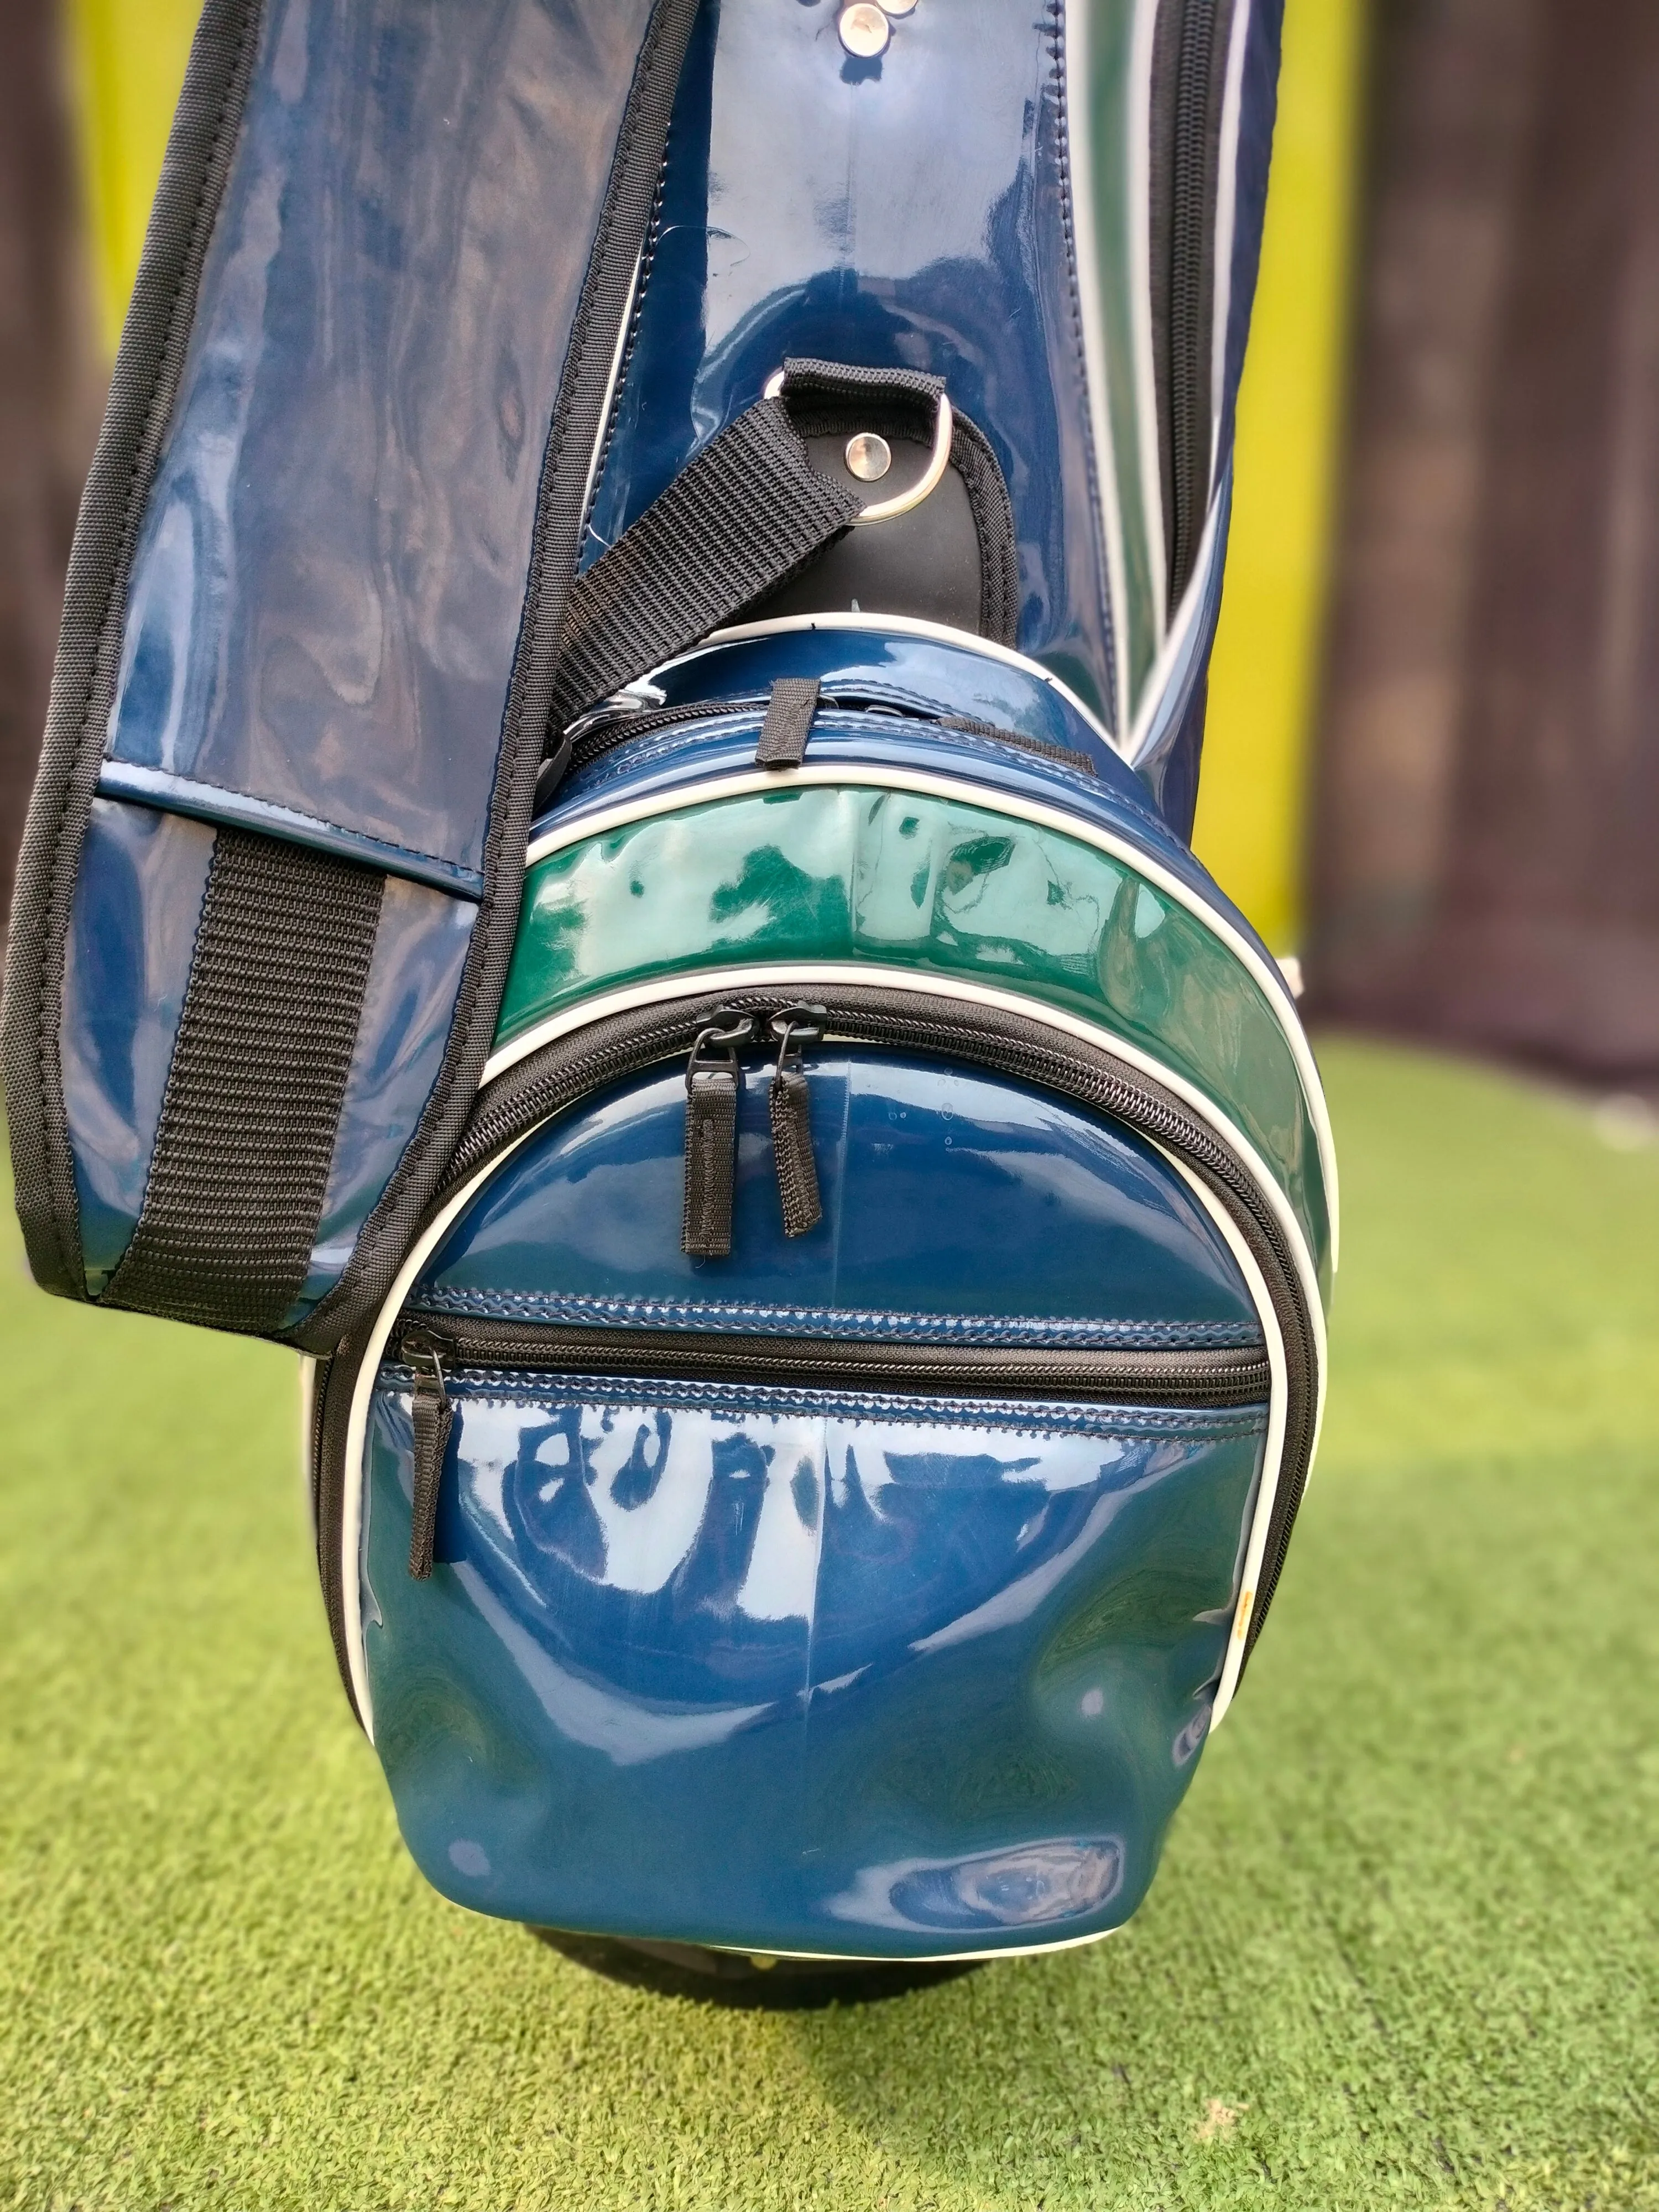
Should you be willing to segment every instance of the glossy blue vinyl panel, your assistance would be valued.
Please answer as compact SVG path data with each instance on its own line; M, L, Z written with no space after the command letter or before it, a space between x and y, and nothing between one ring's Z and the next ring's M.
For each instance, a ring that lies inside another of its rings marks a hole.
M410 1577L410 1420L407 1373L385 1370L371 1415L362 1568L366 1652L379 1749L409 1847L436 1887L476 1910L568 1928L770 1949L915 1957L1060 1941L1118 1925L1142 1897L1205 1734L1262 1444L1260 1409L1223 1415L893 1399L855 1403L825 1394L465 1374L452 1379L456 1419L431 1579Z
M649 8L647 0L473 0L442 6L398 0L268 0L241 134L210 247L178 399L134 554L110 757L179 786L187 811L203 811L215 789L364 842L363 857L437 880L477 878L525 591L543 453L570 330Z
M129 1243L142 1208L190 972L216 835L207 824L170 812L100 798L94 800L76 882L65 961L63 1072L88 1295L102 1293ZM380 1196L435 1081L477 907L407 880L387 878L309 1279L295 1321L338 1279L363 1220Z
M832 0L710 0L698 21L676 106L656 234L586 550L591 560L616 539L705 443L753 400L786 355L922 370L945 377L951 398L990 439L1012 497L1019 553L1019 646L1060 673L1110 723L1113 714L1112 644L1069 230L1062 40L1055 11L1012 0L948 0L906 14L883 57L858 61L841 48Z
M410 1295L421 1310L537 1321L832 1333L842 1336L1127 1346L1256 1343L1261 1329L1237 1265L1215 1226L1162 1156L1132 1133L1042 1091L939 1061L834 1046L806 1053L811 1123L824 1220L804 1237L784 1237L768 1117L769 1069L757 1057L742 1086L732 1255L694 1260L679 1249L685 1091L678 1065L600 1094L550 1125L509 1158L450 1231Z
M76 1187L88 1294L99 1296L125 1252L141 1208L191 963L214 842L214 831L195 821L100 798L94 800L77 875L65 954L62 1058L65 1108Z
M654 672L650 684L667 705L765 695L777 676L817 677L826 695L885 702L936 720L947 714L966 717L1083 754L1115 788L1134 793L1146 805L1121 757L1072 695L1044 679L1039 666L980 650L969 637L881 626L876 618L854 628L817 617L818 627L778 629L757 636L734 635L700 647Z
M309 1276L290 1327L339 1279L366 1218L381 1196L432 1091L451 1026L477 907L411 881L387 877L359 1025L343 1097Z

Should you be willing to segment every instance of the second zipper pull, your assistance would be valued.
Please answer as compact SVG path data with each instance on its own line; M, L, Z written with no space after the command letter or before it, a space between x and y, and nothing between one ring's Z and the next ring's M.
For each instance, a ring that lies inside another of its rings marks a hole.
M810 1094L807 1079L799 1064L799 1047L821 1036L824 1008L801 1006L786 1008L773 1017L769 1028L779 1044L778 1058L768 1095L775 1168L787 1237L804 1236L820 1223L823 1212L810 1127Z
M692 1257L725 1257L730 1254L736 1174L738 1110L741 1077L736 1047L753 1038L754 1018L739 1015L723 1025L716 1021L700 1032L692 1048L686 1074L687 1099L684 1145L682 1250Z
M413 1485L409 1572L416 1580L430 1578L435 1550L435 1528L442 1473L453 1421L453 1405L449 1399L438 1347L424 1333L410 1333L402 1340L402 1356L414 1366L416 1378L411 1400Z

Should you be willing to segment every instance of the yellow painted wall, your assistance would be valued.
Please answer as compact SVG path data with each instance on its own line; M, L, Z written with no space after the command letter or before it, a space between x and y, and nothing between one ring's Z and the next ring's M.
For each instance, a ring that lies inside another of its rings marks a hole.
M81 115L87 191L92 221L94 263L101 324L111 356L118 341L199 8L199 0L69 0L73 62Z
M1212 665L1206 755L1194 844L1201 858L1278 953L1293 951L1298 942L1304 800L1323 616L1342 386L1364 0L1288 0L1279 108L1256 308L1240 401L1234 518L1220 627Z
M1307 751L1322 623L1340 386L1364 0L1288 0L1284 73L1258 301L1241 401L1235 512L1223 616L1212 672L1206 757L1195 838L1198 852L1278 951L1296 946ZM112 353L134 275L198 0L70 0L103 320Z

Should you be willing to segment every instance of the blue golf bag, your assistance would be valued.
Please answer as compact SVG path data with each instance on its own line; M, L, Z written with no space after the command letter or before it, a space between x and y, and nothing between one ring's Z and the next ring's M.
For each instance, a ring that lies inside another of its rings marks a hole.
M275 1338L302 1352L319 1563L341 1674L425 1875L460 1905L577 1936L769 1960L947 1961L1089 1941L1127 1918L1264 1623L1319 1425L1336 1183L1319 1080L1284 976L1188 849L1272 125L1279 0L206 0L76 540L49 728L18 879L7 971L3 1066L17 1202L36 1279L58 1295Z

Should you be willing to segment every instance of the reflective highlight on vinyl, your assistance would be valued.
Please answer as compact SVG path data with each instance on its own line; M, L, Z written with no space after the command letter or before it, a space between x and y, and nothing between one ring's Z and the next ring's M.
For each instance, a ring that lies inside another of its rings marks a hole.
M1080 1936L1118 1924L1139 1903L1204 1736L1261 1443L1260 1418L884 1400L861 1406L826 1395L463 1375L432 1581L409 1578L410 1419L406 1375L386 1370L372 1409L362 1588L377 1738L406 1842L435 1887L477 1910L580 1929L768 1948L914 1955Z
M833 5L705 8L694 33L676 107L657 231L610 449L593 508L586 557L598 557L708 440L753 400L787 354L923 370L945 376L952 402L984 429L1006 479L1015 514L1021 607L1018 640L1112 720L1112 649L1069 242L1061 42L1052 13L996 0L954 0L910 14L885 53L860 60L841 49ZM950 117L950 161L939 159L940 117ZM788 148L788 188L780 189L779 149Z
M66 948L62 1047L65 1109L75 1170L88 1292L98 1297L125 1252L140 1212L189 975L214 842L214 831L195 821L100 798L94 799L76 886Z
M768 1070L757 1060L742 1086L732 1255L722 1260L690 1259L679 1249L685 1103L682 1069L669 1067L584 1101L514 1153L464 1212L420 1275L408 1304L418 1311L538 1322L831 1334L840 1338L1141 1346L1260 1342L1260 1324L1234 1261L1212 1222L1159 1153L1121 1127L1034 1089L933 1060L832 1047L805 1053L811 1135L824 1219L805 1237L784 1236L768 1116Z
M540 469L558 379L650 4L633 0L578 9L510 0L416 9L386 0L269 0L237 151L215 228L179 396L135 554L109 752L118 760L290 810L475 875L479 870L499 733L522 611Z
M1316 1142L1297 1067L1277 1015L1233 954L1185 908L1095 847L985 807L878 788L800 786L682 808L600 835L538 862L527 879L520 930L497 1034L502 1042L593 993L660 975L744 961L860 960L981 981L1076 1011L1150 1051L1226 1109L1280 1178L1323 1271L1328 1267L1328 1222Z
M325 1294L343 1270L364 1221L380 1198L431 1091L442 1058L477 908L408 880L386 878L380 921L309 1275L291 1325Z

